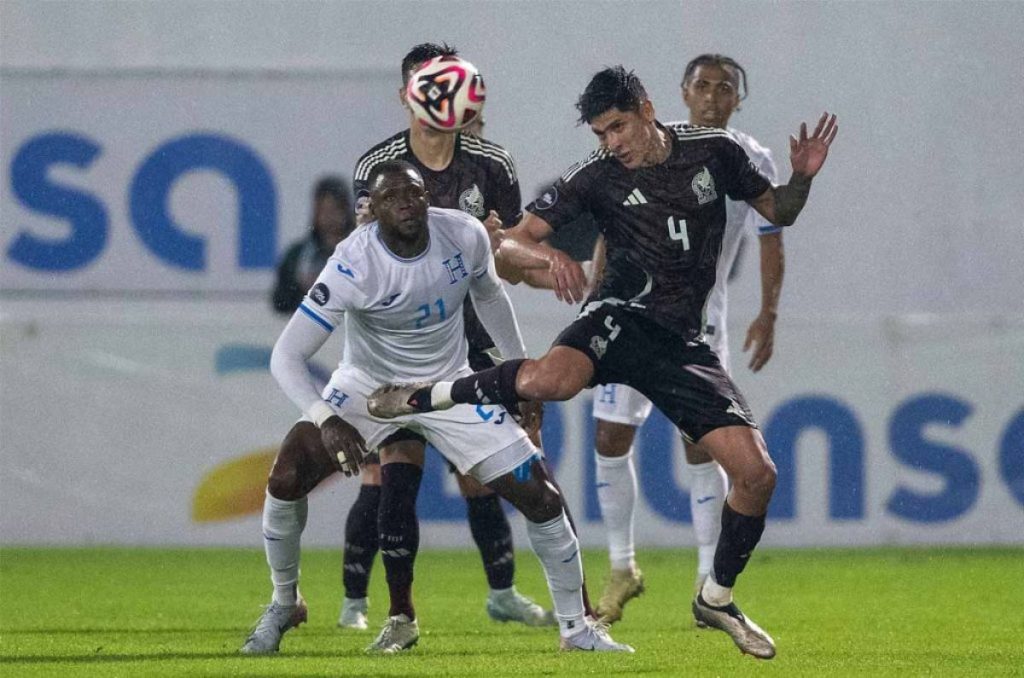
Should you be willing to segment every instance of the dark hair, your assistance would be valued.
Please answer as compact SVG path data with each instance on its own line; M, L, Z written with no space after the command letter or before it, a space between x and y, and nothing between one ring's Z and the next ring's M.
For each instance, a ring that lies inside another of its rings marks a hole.
M339 176L332 175L328 175L320 178L314 187L313 196L315 202L319 202L323 198L329 196L333 198L341 205L347 209L351 204L350 197L350 191L347 182Z
M621 64L613 67L608 67L594 75L576 103L576 108L580 111L579 123L589 123L595 118L613 108L623 111L638 111L644 101L648 98L646 90L640 80L633 71L627 71Z
M370 173L367 184L371 191L374 190L376 182L381 175L393 173L405 173L412 169L414 174L422 180L422 176L418 169L412 164L404 160L392 159L381 163L375 166Z
M440 56L458 56L458 49L445 43L438 44L432 43L423 43L415 46L406 54L402 61L401 68L402 81L405 85L409 78L419 65L433 58Z
M706 53L698 56L687 64L680 87L685 88L692 77L697 67L704 65L716 66L725 70L730 68L734 71L738 96L740 101L745 100L748 94L747 76L744 68L736 61L726 55Z

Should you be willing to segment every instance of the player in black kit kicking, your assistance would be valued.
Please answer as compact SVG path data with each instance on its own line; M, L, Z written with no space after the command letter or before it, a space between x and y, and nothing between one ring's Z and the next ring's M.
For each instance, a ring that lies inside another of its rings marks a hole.
M600 148L575 165L528 207L526 216L503 237L498 254L510 266L547 269L559 297L572 303L581 298L585 280L579 265L541 242L556 229L589 211L601 227L607 246L605 276L574 322L562 332L551 349L540 359L510 361L452 382L382 386L367 402L372 415L383 417L447 408L456 403L497 403L514 407L518 401L562 401L595 384L626 383L647 396L680 430L686 440L700 442L727 472L733 486L723 509L722 528L712 573L692 603L695 618L728 633L742 651L767 660L776 654L773 639L739 611L732 599L732 588L764 531L766 511L777 475L758 427L742 395L702 337L702 311L713 284L726 218L725 197L746 201L772 224L791 225L806 203L812 180L823 165L838 130L834 115L823 114L811 135L802 123L798 137L790 137L792 175L788 184L774 187L750 162L745 152L724 129L659 124L643 85L634 73L619 66L596 73L579 99L580 118L598 137Z

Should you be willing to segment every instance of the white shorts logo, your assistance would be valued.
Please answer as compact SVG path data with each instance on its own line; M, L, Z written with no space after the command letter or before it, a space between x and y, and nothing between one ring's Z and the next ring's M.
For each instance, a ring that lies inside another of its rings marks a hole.
M592 337L590 344L590 348L598 359L602 359L606 352L608 344L608 340L596 335Z

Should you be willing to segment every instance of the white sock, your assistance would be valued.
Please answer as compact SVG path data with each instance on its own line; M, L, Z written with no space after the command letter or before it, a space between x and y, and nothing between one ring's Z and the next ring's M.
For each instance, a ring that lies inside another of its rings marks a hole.
M271 579L274 586L273 601L280 605L295 605L298 597L297 589L299 577L300 545L301 535L306 523L308 509L307 498L303 498L295 501L285 501L274 498L267 491L263 512L263 530L266 558L271 570Z
M727 492L727 478L725 473L717 462L712 461L701 464L688 464L690 483L690 503L693 523L698 545L698 559L697 580L706 577L713 569L714 556L721 527L723 505Z
M526 522L527 533L532 547L542 564L552 598L561 636L570 637L585 628L582 592L583 574L579 544L564 512L559 517L544 523Z
M435 383L431 389L430 395L431 405L438 409L444 409L452 407L455 403L451 398L451 393L453 382L442 381Z
M619 457L607 457L596 453L596 470L597 492L601 512L606 529L609 548L609 556L612 569L625 570L635 568L634 519L637 492L637 481L632 449L626 455Z
M716 607L721 607L727 605L732 602L732 588L719 585L715 580L713 573L705 579L701 592L701 596L706 603Z

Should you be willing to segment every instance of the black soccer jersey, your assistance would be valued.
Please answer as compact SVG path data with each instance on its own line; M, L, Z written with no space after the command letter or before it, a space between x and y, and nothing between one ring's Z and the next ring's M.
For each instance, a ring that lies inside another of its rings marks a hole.
M599 149L569 170L526 209L547 221L556 230L586 212L592 213L606 240L606 265L603 281L590 300L614 300L688 340L701 334L705 302L716 281L716 269L726 221L725 198L749 200L768 190L770 183L750 161L745 151L725 130L676 123L659 127L668 133L672 146L667 160L658 165L629 171L607 149Z
M422 175L431 206L462 210L483 221L492 209L497 212L505 228L514 226L521 217L521 192L512 158L502 147L492 142L470 135L457 134L453 158L448 167L440 171L435 171L423 165L412 152L409 137L409 130L404 130L376 145L364 154L356 164L353 179L357 211L363 211L369 198L369 178L375 166L389 160L404 160L415 166ZM477 354L495 345L480 322L470 302L463 305L467 339L470 347L471 365L476 369L481 369Z

